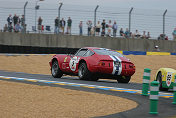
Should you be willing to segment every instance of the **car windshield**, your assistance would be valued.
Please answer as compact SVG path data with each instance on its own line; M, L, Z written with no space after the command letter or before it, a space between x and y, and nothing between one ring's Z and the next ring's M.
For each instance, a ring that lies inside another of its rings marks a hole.
M123 55L118 52L112 50L106 49L94 49L95 52L100 55L112 55L120 57L125 57Z

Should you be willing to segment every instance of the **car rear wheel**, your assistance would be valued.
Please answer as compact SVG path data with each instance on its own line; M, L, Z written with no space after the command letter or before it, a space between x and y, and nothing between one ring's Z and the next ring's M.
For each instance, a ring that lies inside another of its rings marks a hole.
M61 70L60 69L58 62L59 61L54 61L52 64L51 72L53 77L56 78L61 78L63 74Z
M100 79L95 75L93 75L91 80L94 81L98 81Z
M87 80L92 81L96 81L99 79L95 76L93 76L93 74L88 70L87 66L88 65L84 62L80 64L78 70L78 75L80 80Z
M167 88L163 88L162 85L162 73L160 72L158 72L156 79L158 82L159 80L159 90L162 91L167 91L169 89Z
M121 76L117 78L118 83L128 83L130 81L131 77L132 76Z

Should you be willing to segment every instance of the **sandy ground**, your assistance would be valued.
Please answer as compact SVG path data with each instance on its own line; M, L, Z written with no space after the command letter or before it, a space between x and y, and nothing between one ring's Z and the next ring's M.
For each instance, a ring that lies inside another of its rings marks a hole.
M86 92L77 91L60 88L41 86L24 84L20 83L16 83L4 81L0 81L0 116L17 118L24 117L47 117L45 118L52 117L71 117L76 118L91 117L105 115L120 112L134 108L137 106L137 103L126 99L112 96ZM19 72L31 73L36 74L50 74L49 62L52 56L43 56L0 56L0 70L14 71ZM176 69L176 56L140 56L130 55L125 57L129 58L136 66L136 73L132 77L131 82L142 83L142 79L143 73L144 68L150 68L152 71L151 76L151 80L153 80L156 72L159 68L164 67L168 67Z
M21 118L37 117L48 118L54 118L59 117L64 118L68 117L77 118L91 117L107 115L125 111L137 107L137 103L133 101L126 99L118 97L113 96L87 92L71 90L61 88L42 86L32 85L21 83L2 81L0 81L0 116L6 117ZM0 70L3 70L21 72L39 74L50 74L50 70L48 62L49 62L52 56L0 56Z
M83 118L99 116L111 114L128 110L137 107L137 103L133 102L133 101L118 97L113 96L94 93L79 91L66 89L55 87L43 86L33 85L21 83L13 82L9 82L0 80L0 116L6 118L32 118L30 117L39 118Z
M131 82L142 83L143 73L145 68L150 68L151 70L151 81L153 81L155 77L157 70L159 70L161 68L171 68L176 69L176 57L175 55L163 56L156 56L150 55L152 56L147 55L143 56L144 55L136 55L138 56L132 55L130 55L125 57L129 58L133 63L134 63L136 67L136 71L135 73L132 77L132 78Z
M50 71L49 62L52 56L44 55L46 56L0 56L0 70L4 70L13 71L30 73L37 74L50 74ZM150 56L144 55L146 56L140 55L130 55L126 56L128 58L135 64L136 68L136 72L132 77L131 81L129 82L142 83L142 80L144 68L149 68L152 70L151 75L151 81L154 80L155 75L158 69L163 67L167 67L171 68L176 69L176 56L172 55L168 56Z

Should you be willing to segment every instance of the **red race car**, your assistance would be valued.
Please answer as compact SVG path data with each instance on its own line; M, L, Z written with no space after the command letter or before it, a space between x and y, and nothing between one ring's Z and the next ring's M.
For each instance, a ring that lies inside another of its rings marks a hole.
M63 76L63 74L72 75L78 75L80 80L89 80L96 81L100 78L112 79L116 79L119 83L127 83L130 81L131 77L135 72L135 67L133 63L128 59L121 54L116 51L108 49L103 48L89 47L85 47L80 49L73 55L67 54L60 54L54 55L51 61L49 62L51 69L52 76L55 78L59 78Z

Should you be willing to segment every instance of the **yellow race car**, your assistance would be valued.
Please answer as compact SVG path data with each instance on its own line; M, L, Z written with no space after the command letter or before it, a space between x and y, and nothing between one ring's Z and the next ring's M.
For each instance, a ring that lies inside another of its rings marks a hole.
M171 68L160 68L157 72L156 74L155 81L159 81L160 85L159 86L159 90L164 91L165 90L172 89L173 88L173 84L175 79L174 78L176 74L176 70L175 70Z

